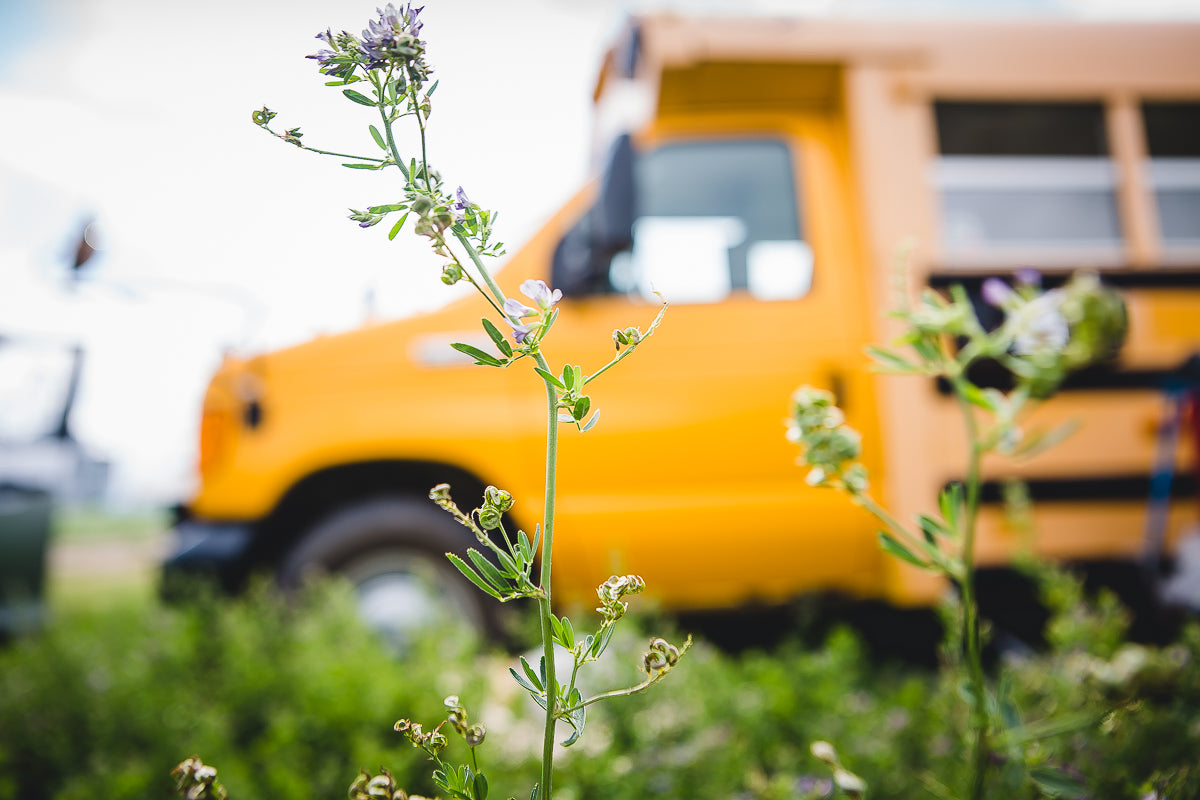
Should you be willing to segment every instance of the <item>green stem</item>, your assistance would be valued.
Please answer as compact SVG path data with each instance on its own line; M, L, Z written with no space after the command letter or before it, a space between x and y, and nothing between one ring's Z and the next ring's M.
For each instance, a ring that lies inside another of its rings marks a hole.
M629 345L609 362L592 374L584 379L585 386L628 356L656 331L665 315L668 306L665 301L647 331L643 334L638 342Z
M471 243L465 233L455 230L454 235L463 246L496 300L493 304L503 313L501 307L506 299L504 294L489 272L484 266L478 252Z
M910 545L917 543L918 539L887 511L881 506L869 495L854 495L854 500L866 510L878 519L894 534L899 538L907 541Z
M447 243L446 250L462 270L464 276L487 302L503 317L507 317L501 306L485 290L462 264Z
M982 800L988 756L988 732L989 722L986 701L986 685L982 662L978 608L974 582L975 574L975 546L981 475L981 450L978 437L978 429L973 408L966 395L966 379L957 376L953 381L956 398L964 416L969 452L964 515L961 584L966 644L967 666L972 690L971 723L974 730L973 752L971 758L971 785L969 797L973 800Z
M378 163L385 163L385 159L347 154L314 148L302 144L297 146L301 149L320 154L371 162ZM284 138L278 134L275 134L278 138Z
M383 163L386 159L349 154L315 148L296 142L288 141L288 143L298 147L300 149L315 153L370 162ZM287 141L284 134L278 133L268 125L264 124L259 126L261 127L276 138Z
M404 176L406 181L411 181L411 177L400 156L398 148L395 142L392 127L392 121L384 109L385 101L385 88L391 80L391 71L390 68L381 85L376 85L378 102L377 107L379 111L384 130L385 140L394 161Z
M556 389L549 380L543 379L547 390L548 417L546 448L545 502L544 506L540 585L543 593L539 600L540 625L545 662L547 699L539 800L550 800L552 789L552 775L558 691L555 672L554 647L550 617L552 613L551 598L551 575L556 487L558 426L557 415L558 397ZM539 349L532 353L538 366L549 373L549 366Z
M425 180L425 191L430 197L434 196L433 189L430 177L426 146L425 124L420 110L419 101L416 90L416 84L410 79L408 85L409 91L412 101L412 108L418 124L421 145L422 159L422 164Z

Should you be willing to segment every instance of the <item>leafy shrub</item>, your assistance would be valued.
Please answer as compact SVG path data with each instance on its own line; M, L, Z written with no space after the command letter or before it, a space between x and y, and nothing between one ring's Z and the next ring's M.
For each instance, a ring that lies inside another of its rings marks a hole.
M346 587L331 583L291 606L262 589L241 600L207 599L187 608L125 607L63 616L40 635L0 652L0 798L169 797L172 766L196 753L217 767L234 800L343 797L359 769L388 768L408 790L433 796L426 761L391 728L402 715L434 725L445 715L439 697L456 693L489 728L490 762L485 766L496 795L528 784L538 771L534 744L541 738L541 711L506 678L509 660L463 644L459 633L426 640L405 659L396 659L358 622ZM842 760L868 782L870 799L925 797L939 783L962 779L967 725L958 687L935 673L872 660L854 634L838 629L818 648L805 648L795 639L771 651L728 655L700 641L689 656L691 663L655 692L596 708L587 737L562 757L557 789L564 800L664 797L785 798L821 796L829 790L828 770L808 750L814 739L835 740ZM1113 602L1084 603L1074 582L1056 578L1048 583L1058 613L1050 630L1051 652L1010 664L1014 695L1033 720L1053 716L1075 725L1043 742L1049 761L1081 775L1095 798L1200 796L1200 774L1192 764L1200 743L1200 630L1190 626L1176 644L1158 649L1122 644L1123 614ZM636 675L636 664L605 660L598 683ZM1012 798L999 779L988 796ZM636 641L615 642L616 652L636 651Z
M358 621L348 590L330 585L291 607L262 589L241 602L207 599L189 608L125 607L72 614L57 620L43 634L0 653L0 798L167 797L173 786L168 773L183 755L201 751L221 766L222 775L242 797L342 797L357 766L388 764L401 772L420 762L413 753L400 747L391 723L404 708L433 714L427 693L415 685L444 685L445 660L461 661L453 651L413 659L410 666L396 664Z

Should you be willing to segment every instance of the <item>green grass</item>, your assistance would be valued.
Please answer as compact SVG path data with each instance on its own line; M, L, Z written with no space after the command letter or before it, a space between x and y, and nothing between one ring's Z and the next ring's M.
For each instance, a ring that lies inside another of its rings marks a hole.
M136 509L116 511L90 506L77 506L55 509L53 521L53 542L72 542L118 540L125 541L145 540L160 534L170 527L169 512L165 509Z
M51 548L77 549L75 556L66 567L56 568L54 558L48 567L46 598L51 617L73 612L101 608L142 607L156 603L160 564L155 552L155 539L164 535L170 524L166 510L150 509L115 511L92 507L69 507L55 511Z

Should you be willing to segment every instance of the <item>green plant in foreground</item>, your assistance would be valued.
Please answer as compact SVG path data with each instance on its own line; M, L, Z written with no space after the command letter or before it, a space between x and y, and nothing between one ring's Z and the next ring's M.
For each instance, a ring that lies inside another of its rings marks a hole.
M299 128L277 132L270 126L277 114L266 107L252 113L254 123L286 142L309 151L351 159L344 167L376 171L395 167L404 183L397 201L351 211L350 218L366 229L396 215L388 237L395 238L411 216L415 233L429 240L434 253L446 259L441 279L449 286L466 279L491 307L480 323L496 350L492 353L462 342L451 345L481 366L507 368L527 358L545 387L547 399L545 506L542 521L533 534L505 529L504 515L515 502L507 491L488 486L482 506L465 513L455 503L446 484L432 488L430 498L472 532L481 549L469 548L466 559L447 553L454 566L480 590L501 602L527 598L537 602L543 652L536 667L523 658L511 675L545 712L541 774L529 797L547 800L551 797L556 724L564 721L573 731L562 744L572 746L584 732L588 707L607 698L638 693L664 678L690 646L690 639L681 648L655 637L641 660L645 679L636 685L585 697L577 683L580 668L601 658L612 639L613 627L628 609L624 597L641 591L645 585L637 575L614 576L599 587L601 623L595 634L578 634L570 620L553 613L551 599L558 427L569 423L586 433L599 419L586 390L590 383L629 355L653 334L665 313L665 305L645 332L635 327L614 331L615 357L589 374L579 365L567 364L552 370L541 349L559 314L556 306L562 295L539 280L526 280L519 286L525 301L504 294L483 260L503 253L503 245L492 236L496 214L471 201L461 186L452 192L426 158L426 136L436 82L431 83L418 7L387 5L359 36L330 30L316 36L328 47L310 57L349 101L377 111L378 121L367 128L379 154L356 156L308 147ZM446 697L446 718L430 730L411 720L400 720L395 728L435 763L434 783L448 795L465 800L485 800L490 790L476 754L487 733L481 724L466 725L466 711L457 696ZM415 125L421 157L402 158L397 142L396 124L405 118ZM446 724L464 739L470 751L470 763L456 764L445 760ZM556 674L555 646L559 646L574 659L569 679ZM380 778L365 777L360 788L375 786Z
M895 518L871 496L868 472L857 460L861 449L860 434L847 426L830 393L805 386L794 395L788 437L801 447L810 485L839 489L881 521L880 545L887 553L911 565L943 575L959 587L965 675L962 691L968 703L972 741L966 797L981 799L996 759L1005 763L1009 776L1014 765L1022 769L1015 782L1030 782L1049 796L1079 796L1083 789L1071 774L1041 760L1035 747L1037 728L1024 725L1003 680L993 693L984 672L975 582L975 542L983 456L992 451L1013 457L1029 456L1067 436L1069 428L1031 434L1022 429L1021 420L1034 404L1050 396L1069 372L1115 354L1124 338L1127 320L1123 301L1090 273L1077 273L1064 287L1042 292L1038 274L1022 270L1014 287L994 278L982 284L983 300L1005 312L1003 324L990 332L983 327L964 288L951 286L948 299L928 289L914 306L905 301L893 314L906 328L893 348L869 348L869 353L883 371L939 378L949 383L964 420L968 450L965 482L951 484L938 498L939 515L921 514L911 525ZM1008 392L976 385L969 376L971 368L987 358L999 363L1011 374L1015 387ZM931 780L929 788L936 794L949 791Z

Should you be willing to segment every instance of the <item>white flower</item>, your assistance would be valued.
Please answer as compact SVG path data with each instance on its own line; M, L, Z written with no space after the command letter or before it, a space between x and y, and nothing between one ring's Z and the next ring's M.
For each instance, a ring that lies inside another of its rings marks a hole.
M1060 290L1051 290L1011 310L1007 322L1013 335L1013 352L1018 355L1034 355L1059 352L1067 345L1069 338L1069 324L1061 309L1065 294Z

